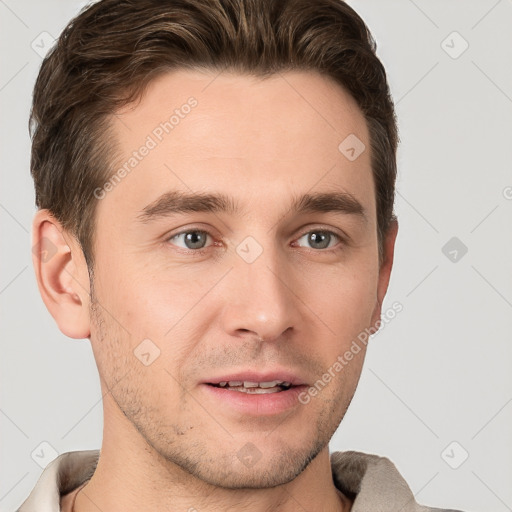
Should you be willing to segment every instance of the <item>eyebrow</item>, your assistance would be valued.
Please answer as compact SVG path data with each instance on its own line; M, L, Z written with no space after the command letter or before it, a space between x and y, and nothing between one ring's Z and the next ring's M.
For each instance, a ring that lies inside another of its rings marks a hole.
M240 214L241 210L238 203L233 198L222 193L213 194L196 192L192 193L177 191L170 191L163 194L154 201L146 206L137 216L138 220L143 223L147 223L176 214L191 212L224 213L231 215ZM361 203L353 196L346 192L323 192L319 193L307 193L293 199L290 209L297 214L312 213L337 213L345 215L353 215L367 221L365 209Z

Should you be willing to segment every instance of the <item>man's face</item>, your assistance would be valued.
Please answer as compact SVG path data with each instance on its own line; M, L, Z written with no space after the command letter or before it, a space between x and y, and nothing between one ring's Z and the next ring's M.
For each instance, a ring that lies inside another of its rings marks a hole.
M117 143L116 169L126 166L98 201L95 252L94 300L91 310L91 342L100 373L105 395L105 422L120 436L142 437L161 457L161 461L174 463L208 483L226 487L266 487L292 480L328 443L348 407L359 378L365 351L361 352L304 405L297 398L298 393L315 384L360 333L378 318L377 294L379 271L375 201L369 149L353 161L337 148L348 135L355 136L369 148L367 125L354 100L336 85L317 74L290 72L263 80L241 75L178 71L162 76L150 85L140 104L122 109L112 122ZM285 391L249 393L210 385L228 380L254 381L261 375L305 385ZM218 202L204 200L183 211L175 211L171 193L225 196L237 211L211 207ZM304 195L314 195L338 194L338 201L329 200L302 210L295 203Z

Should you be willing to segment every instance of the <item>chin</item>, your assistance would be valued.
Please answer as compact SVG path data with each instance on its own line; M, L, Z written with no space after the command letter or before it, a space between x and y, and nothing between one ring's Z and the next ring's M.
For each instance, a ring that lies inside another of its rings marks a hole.
M279 453L263 453L252 442L247 442L240 450L231 454L224 453L208 458L203 456L200 461L183 460L178 463L182 468L197 478L213 486L228 489L259 489L276 487L290 482L303 472L327 444L316 440L310 449L305 449L303 443L300 449L292 449L283 445L279 448Z
M257 469L249 468L238 473L230 472L220 472L213 468L210 474L197 475L200 479L213 486L226 489L258 489L271 488L286 484L295 479L305 468L290 467L286 473L278 471L271 465Z

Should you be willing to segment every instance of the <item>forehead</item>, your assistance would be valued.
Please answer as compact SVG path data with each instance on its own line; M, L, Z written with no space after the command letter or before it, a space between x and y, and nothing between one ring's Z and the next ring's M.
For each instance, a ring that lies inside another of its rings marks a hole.
M355 195L368 196L368 187L372 188L372 182L369 151L365 151L353 162L339 150L344 141L356 139L369 149L368 131L364 117L354 99L340 86L330 79L315 72L296 71L276 74L266 78L233 73L193 70L178 70L164 74L151 82L140 101L122 108L113 118L112 127L118 148L114 169L125 168L122 179L108 196L108 204L121 208L127 203L137 206L143 206L168 189L187 191L224 190L237 190L239 195L248 198L262 190L267 190L267 199L276 201L285 193L299 194L318 185L325 192L328 188L344 189ZM373 202L372 196L364 200L371 211Z
M150 134L158 127L155 123L171 121L173 135L186 130L190 145L194 145L194 139L200 138L203 146L214 148L227 143L226 138L244 128L243 133L258 136L251 142L268 142L285 137L290 143L306 135L314 140L317 133L319 137L327 137L335 143L350 130L363 138L367 135L366 122L355 100L344 88L325 75L310 71L292 71L274 74L264 78L255 75L199 70L176 70L159 76L149 84L140 102L126 106L117 112L113 123L120 136L128 125ZM287 146L282 146L276 156L286 155ZM245 150L250 147L251 140L245 140ZM190 110L186 105L192 101L196 104ZM209 139L204 135L212 135L212 129L217 137ZM233 143L240 143L239 137L234 138ZM180 147L188 140L180 140ZM286 128L286 133L281 133L280 128ZM186 117L188 123L181 123Z

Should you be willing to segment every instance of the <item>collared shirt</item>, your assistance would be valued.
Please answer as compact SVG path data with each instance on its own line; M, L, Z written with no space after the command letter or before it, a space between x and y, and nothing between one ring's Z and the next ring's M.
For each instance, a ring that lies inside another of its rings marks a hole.
M460 512L460 511L427 507L419 505L409 487L392 462L386 458L360 452L351 451L341 452L332 452L330 456L333 481L337 489L354 501L350 512ZM70 512L77 493L92 476L96 468L100 454L99 450L65 452L51 462L44 470L31 493L16 512Z

